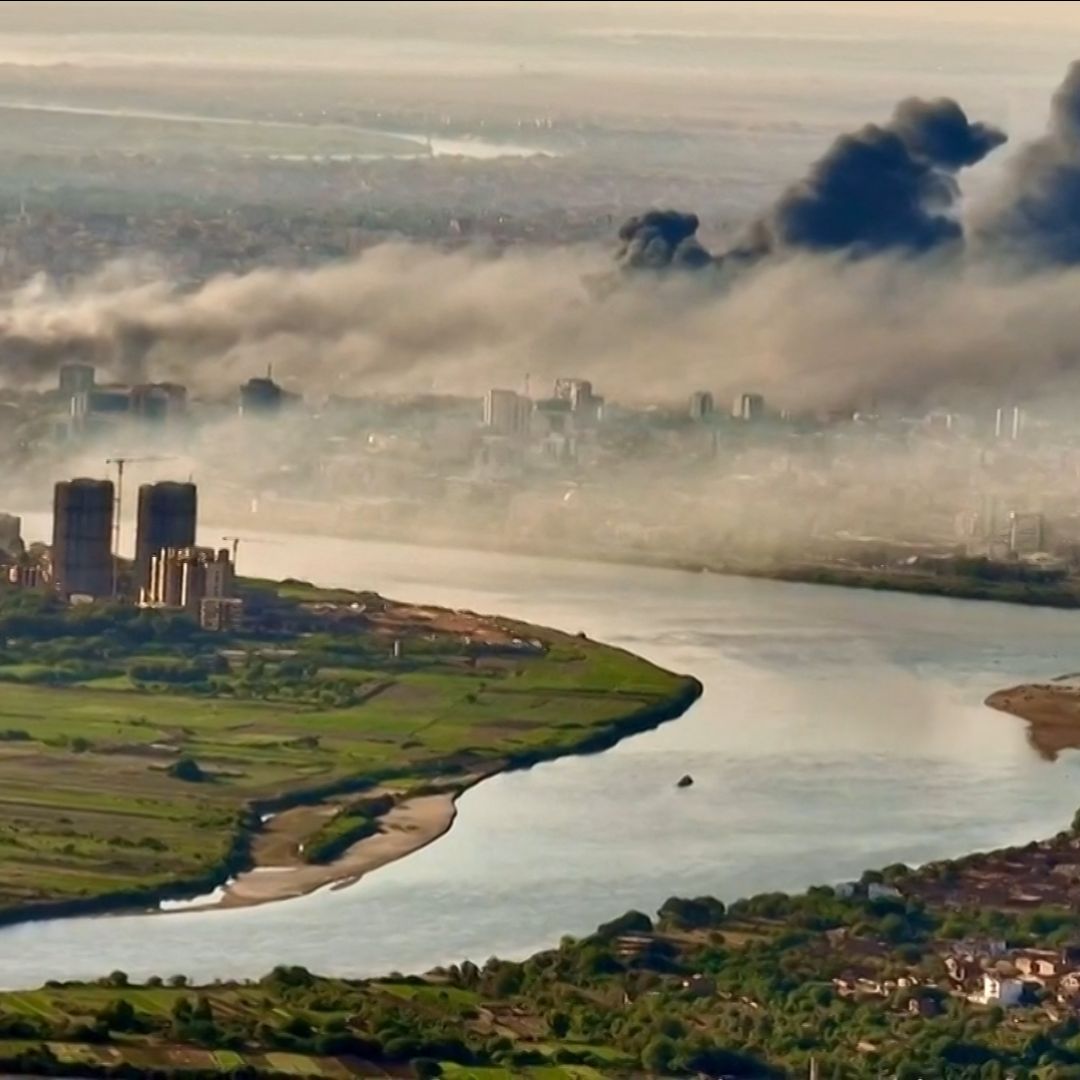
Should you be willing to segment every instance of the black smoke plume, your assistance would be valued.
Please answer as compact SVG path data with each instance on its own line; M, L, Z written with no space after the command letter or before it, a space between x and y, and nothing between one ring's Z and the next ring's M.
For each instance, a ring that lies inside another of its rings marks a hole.
M1064 80L1052 99L1050 123L1045 135L1024 147L1012 164L1007 185L1000 200L979 225L979 237L993 246L1004 247L1030 261L1072 265L1080 262L1080 60L1072 64Z
M838 138L805 178L788 189L766 215L753 226L743 247L759 255L780 250L847 251L856 256L891 250L922 252L962 238L962 228L950 213L960 192L954 174L958 169L975 164L1006 139L1004 133L988 125L970 122L958 103L948 99L926 101L912 98L899 103L888 125L869 125Z
M620 246L616 257L622 266L629 269L663 270L668 268L696 270L713 264L713 258L695 237L700 222L697 214L668 210L652 210L631 218L622 225L619 231Z
M953 99L924 100L912 98L901 101L887 125L869 125L838 138L805 178L788 188L773 207L750 226L741 242L718 257L711 256L695 238L700 219L693 213L653 210L630 219L620 228L617 258L623 267L634 270L699 269L720 264L732 269L784 250L843 251L856 257L890 250L922 252L962 239L962 228L951 212L959 195L955 172L975 164L1007 139L1004 133L990 125L971 121ZM1080 103L1073 110L1080 131Z

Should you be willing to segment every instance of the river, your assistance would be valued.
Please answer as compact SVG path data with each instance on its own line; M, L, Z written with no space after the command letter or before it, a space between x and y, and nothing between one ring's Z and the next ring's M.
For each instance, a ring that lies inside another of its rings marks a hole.
M399 140L402 148L395 152L361 153L341 153L326 155L280 153L273 155L283 160L338 160L372 160L385 157L408 158L455 156L485 160L506 157L558 157L557 151L508 141L499 141L470 136L453 137L386 130L341 123L296 121L132 108L77 105L66 103L0 100L0 117L5 112L69 116L75 118L93 118L151 120L167 124L191 124L271 130L335 133L345 136L378 136Z
M351 887L255 909L40 922L0 930L0 984L17 987L123 969L135 976L258 977L279 962L357 976L397 970L411 972L463 958L519 957L633 907L652 911L669 895L713 894L728 900L756 892L834 882L893 861L920 861L1047 835L1066 825L1080 801L1080 763L1071 753L1050 764L1030 749L1023 723L983 707L985 694L1011 682L1080 669L1073 644L1080 617L1066 612L946 599L333 539L278 537L276 543L245 543L239 557L242 572L377 589L387 595L519 616L616 643L704 681L705 695L685 716L598 756L571 758L491 779L463 796L456 826L439 842ZM677 791L674 782L689 771L694 787Z

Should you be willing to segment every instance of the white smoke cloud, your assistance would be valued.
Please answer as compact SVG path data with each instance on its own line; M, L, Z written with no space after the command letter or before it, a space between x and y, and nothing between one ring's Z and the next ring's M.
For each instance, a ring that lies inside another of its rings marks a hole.
M116 263L64 289L39 278L0 298L0 380L7 384L50 385L63 359L87 355L120 379L171 379L189 384L195 394L223 397L272 363L276 377L311 396L430 390L479 394L492 385L518 386L529 372L537 386L562 373L586 376L614 397L627 400L674 399L701 387L728 394L752 387L791 407L836 405L867 395L929 401L965 388L1027 394L1071 374L1080 338L1080 271L1065 269L1022 274L957 260L875 258L851 262L840 257L800 255L763 264L724 286L691 277L633 280L608 278L608 253L597 249L448 252L424 245L387 244L348 262L311 270L267 269L184 287L153 263Z

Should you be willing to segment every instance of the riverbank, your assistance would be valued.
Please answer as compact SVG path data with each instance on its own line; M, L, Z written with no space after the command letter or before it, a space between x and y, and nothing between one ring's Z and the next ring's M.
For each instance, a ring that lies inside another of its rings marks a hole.
M502 767L493 767L474 774L438 781L442 790L428 791L399 798L376 822L376 831L350 845L343 854L321 865L304 860L304 844L336 810L332 802L304 803L268 816L250 836L249 846L251 866L212 889L204 904L198 899L168 908L169 913L199 912L219 908L244 908L295 898L329 887L335 889L349 887L368 874L420 850L449 832L456 818L456 801L472 786L501 772L529 768L544 761L567 756L602 752L627 737L644 732L683 714L704 691L699 681L685 676L680 691L668 701L617 720L608 730L595 732L571 749L543 754L535 752L509 756ZM393 794L394 788L373 788L364 792L368 799Z
M580 1080L653 1076L780 1078L804 1075L920 1077L1072 1077L1079 1064L1075 1038L1080 1001L1080 958L1075 870L1080 836L1076 821L1051 839L934 862L913 870L900 864L867 871L855 880L793 894L773 891L726 903L709 896L668 897L653 915L634 909L524 959L441 965L421 975L384 974L373 978L319 976L300 966L279 964L256 980L218 980L194 985L181 977L134 980L121 969L93 980L49 982L41 988L0 992L0 1068L22 1075L160 1075L225 1078L241 1070L254 1077L475 1077Z
M1030 743L1048 760L1054 760L1061 751L1080 748L1080 684L1074 682L1075 676L1064 676L1058 681L1041 684L1024 684L996 691L986 699L986 705L1024 720L1028 725Z
M703 693L703 685L691 676L680 676L678 690L663 700L625 715L571 744L513 753L484 770L452 779L441 776L438 784L447 790L403 798L378 820L378 831L352 844L343 855L323 865L304 862L301 838L314 833L315 820L326 816L331 795L358 789L369 796L377 793L362 776L323 791L300 790L267 804L246 807L227 856L213 873L192 881L171 881L155 887L54 902L46 901L0 910L0 927L29 922L84 916L150 912L165 914L197 913L218 908L253 907L306 895L324 888L345 888L378 869L418 851L447 833L456 818L456 800L473 785L500 772L518 770L563 757L599 753L630 736L645 732L684 714Z
M839 562L803 561L764 564L741 559L725 559L700 555L675 555L638 548L620 550L609 547L600 548L557 541L498 538L494 532L470 532L466 538L459 532L427 527L424 540L417 540L415 531L405 534L392 529L380 529L367 524L362 532L338 526L329 517L320 521L320 530L328 537L366 542L381 542L416 548L474 551L687 572L902 593L1073 610L1080 609L1080 580L1067 579L1057 582L1005 580L954 573L933 573L912 568L866 568ZM285 534L310 535L310 523L260 513L243 520L243 529Z

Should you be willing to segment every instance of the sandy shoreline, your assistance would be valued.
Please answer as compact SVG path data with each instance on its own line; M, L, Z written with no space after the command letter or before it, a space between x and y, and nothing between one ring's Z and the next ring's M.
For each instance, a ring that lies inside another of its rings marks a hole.
M1028 725L1028 737L1033 747L1047 760L1054 760L1061 751L1069 749L1080 749L1080 687L1071 681L1035 684L1023 684L994 692L985 701L986 705L1024 720Z
M379 831L355 843L341 856L328 864L310 864L303 860L302 840L338 809L328 804L297 807L278 814L256 835L253 847L255 866L222 886L210 896L168 911L171 915L216 909L249 907L302 896L326 887L345 888L369 873L417 851L444 835L455 821L457 796L479 778L473 778L453 790L402 799L379 819Z

